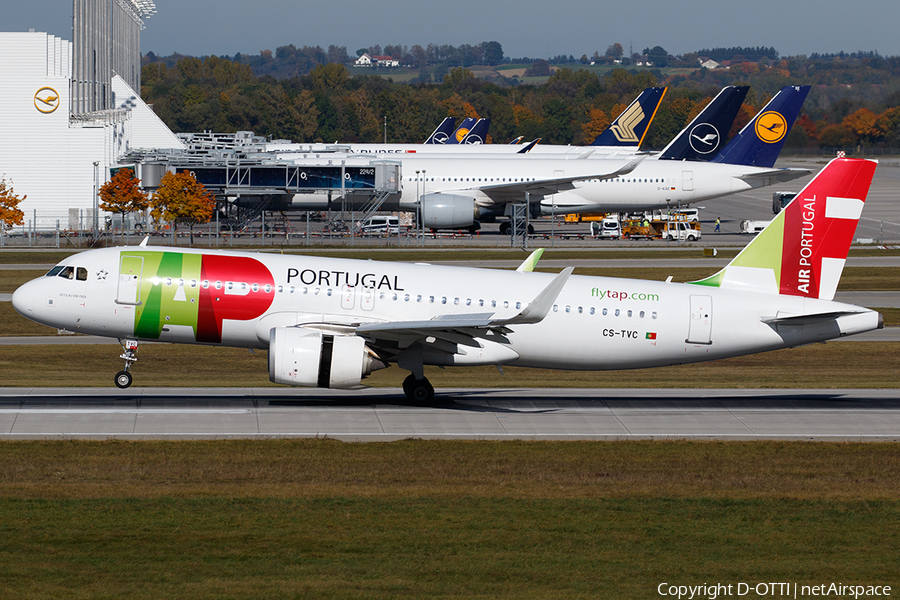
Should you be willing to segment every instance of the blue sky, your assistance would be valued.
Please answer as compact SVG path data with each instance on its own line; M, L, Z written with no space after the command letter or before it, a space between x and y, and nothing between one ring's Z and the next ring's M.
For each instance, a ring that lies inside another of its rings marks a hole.
M369 45L477 44L483 41L500 41L507 56L544 58L561 54L590 55L617 42L638 51L658 44L674 55L711 47L773 46L783 55L876 50L884 56L900 55L900 3L895 0L872 0L862 3L832 0L751 0L738 3L719 0L644 1L566 0L551 3L545 0L447 0L439 3L419 0L380 0L373 2L338 0L154 0L159 12L146 20L146 28L142 33L142 51L164 55L176 52L193 55L232 55L238 52L251 54L285 45L346 45L349 54ZM2 31L45 31L71 40L72 0L11 0L0 10Z

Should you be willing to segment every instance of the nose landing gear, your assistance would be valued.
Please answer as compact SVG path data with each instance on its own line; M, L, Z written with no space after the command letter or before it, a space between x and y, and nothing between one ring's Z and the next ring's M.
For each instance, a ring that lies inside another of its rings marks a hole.
M138 342L135 340L125 340L123 343L120 339L124 352L120 357L125 360L125 365L124 369L116 374L114 380L117 387L121 389L126 389L132 384L133 378L130 371L133 363L137 361Z

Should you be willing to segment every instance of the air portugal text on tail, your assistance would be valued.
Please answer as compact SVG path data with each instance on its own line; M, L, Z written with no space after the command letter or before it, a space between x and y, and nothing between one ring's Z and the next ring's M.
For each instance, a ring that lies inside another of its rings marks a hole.
M832 300L875 168L873 161L840 159L831 162L726 268L706 279L688 284L572 275L572 266L557 274L533 272L541 252L534 253L515 271L328 258L139 246L93 250L68 257L42 277L20 286L11 299L17 311L38 323L82 333L118 338L124 347L125 368L114 376L117 386L129 387L140 340L267 349L270 380L288 385L343 389L359 387L370 372L395 364L411 373L402 384L406 396L417 401L432 401L435 391L425 376L425 366L517 365L525 367L588 370L628 369L689 363L789 347L876 329L883 323L878 312Z
M784 239L780 288L781 293L828 300L833 298L874 172L875 163L868 161L838 161L833 168L822 172L797 198L796 206L785 212L784 227Z

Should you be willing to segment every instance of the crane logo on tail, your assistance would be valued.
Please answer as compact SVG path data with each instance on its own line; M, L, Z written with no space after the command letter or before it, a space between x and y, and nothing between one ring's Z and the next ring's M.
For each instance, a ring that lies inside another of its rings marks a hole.
M762 114L757 120L755 126L755 132L759 139L767 143L775 143L780 141L785 136L788 129L787 122L784 116L777 112L773 111L769 111Z

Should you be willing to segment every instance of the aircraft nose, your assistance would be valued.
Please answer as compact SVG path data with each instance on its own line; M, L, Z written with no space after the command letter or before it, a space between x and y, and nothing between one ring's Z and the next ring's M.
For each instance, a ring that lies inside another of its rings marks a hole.
M16 311L27 318L32 318L34 307L34 287L33 282L27 282L14 291L12 298L12 305Z

